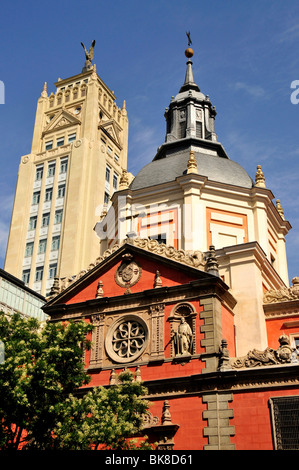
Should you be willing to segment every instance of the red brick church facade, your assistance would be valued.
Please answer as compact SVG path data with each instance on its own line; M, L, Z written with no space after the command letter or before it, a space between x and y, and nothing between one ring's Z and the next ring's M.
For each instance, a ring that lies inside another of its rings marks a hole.
M291 321L285 321L282 315L266 320L270 347L265 352L252 351L244 358L235 358L234 321L233 309L236 303L227 286L219 276L209 273L209 266L216 270L212 251L208 259L198 259L161 245L155 241L129 240L99 259L95 265L50 300L44 310L51 316L51 321L84 319L95 327L92 337L92 349L85 356L87 370L92 379L89 386L113 386L119 372L127 368L135 374L136 380L142 380L148 389L148 397L152 404L145 419L145 432L153 442L159 442L159 449L187 450L191 449L272 450L281 433L275 424L275 411L281 400L299 401L298 363L292 357L293 352L283 331L297 331L299 315L292 315Z

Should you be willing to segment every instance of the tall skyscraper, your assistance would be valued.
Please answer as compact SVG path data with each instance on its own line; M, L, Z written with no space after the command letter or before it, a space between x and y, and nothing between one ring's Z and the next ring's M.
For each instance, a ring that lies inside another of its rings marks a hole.
M55 83L56 91L48 95L46 82L38 100L31 151L27 154L21 157L4 269L11 274L21 279L31 288L45 296L49 293L55 276L70 277L85 267L99 255L99 241L93 229L104 207L109 204L110 197L118 187L122 172L127 166L128 122L125 104L120 108L115 104L116 97L96 73L96 65L92 65L94 42L88 52L85 48L86 61L81 73L65 79L60 79Z

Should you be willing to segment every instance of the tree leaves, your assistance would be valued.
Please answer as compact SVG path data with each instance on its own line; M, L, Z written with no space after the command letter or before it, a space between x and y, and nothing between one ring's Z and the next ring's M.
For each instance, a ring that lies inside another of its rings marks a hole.
M132 373L126 372L119 375L118 384L108 387L96 387L86 393L78 395L79 388L89 383L90 377L84 368L82 344L87 350L91 345L86 336L92 331L92 326L86 322L46 323L43 327L34 319L25 319L16 314L9 318L0 312L0 336L5 348L5 361L0 367L0 449L16 449L20 448L80 450L94 448L127 449L137 447L128 439L140 430L142 423L142 414L148 409L148 402L142 398L147 392L141 383L135 381Z

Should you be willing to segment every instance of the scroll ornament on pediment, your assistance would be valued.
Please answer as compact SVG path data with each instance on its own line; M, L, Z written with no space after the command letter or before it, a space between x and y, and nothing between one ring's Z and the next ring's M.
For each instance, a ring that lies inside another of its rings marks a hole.
M230 358L226 340L222 340L219 357L219 365L218 370L224 371L223 370L259 367L265 367L269 366L295 363L299 363L299 350L291 347L289 337L283 333L279 338L279 343L280 345L277 350L269 347L262 351L255 349L249 351L246 356L234 358Z
M283 287L277 290L269 290L265 292L263 299L263 303L266 304L281 302L290 301L299 299L299 277L294 277L292 280L292 284L294 284L290 287Z
M135 238L129 238L123 241L119 244L115 244L112 248L108 249L85 269L80 271L77 275L61 278L55 277L53 285L48 300L51 299L62 292L102 262L125 244L135 246L143 249L147 251L184 264L198 269L204 271L207 263L205 262L203 253L199 251L190 252L182 250L178 250L174 247L170 245L160 244L155 239L142 239L137 237Z

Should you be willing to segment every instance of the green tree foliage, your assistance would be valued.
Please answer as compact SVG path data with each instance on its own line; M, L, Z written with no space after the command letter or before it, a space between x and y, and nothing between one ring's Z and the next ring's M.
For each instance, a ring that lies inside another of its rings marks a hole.
M82 357L82 343L88 349L91 343L85 339L93 327L85 322L47 323L42 327L36 319L25 319L16 314L9 318L0 312L0 337L5 349L5 360L0 366L0 449L17 449L21 447L31 449L72 449L76 450L94 448L127 449L135 447L128 438L137 433L142 425L141 415L148 409L148 402L142 399L146 391L140 382L135 382L131 373L123 373L119 375L119 383L110 387L98 387L78 395L78 389L89 383L90 378L84 369Z

